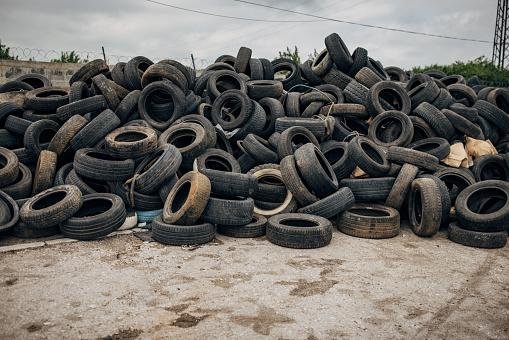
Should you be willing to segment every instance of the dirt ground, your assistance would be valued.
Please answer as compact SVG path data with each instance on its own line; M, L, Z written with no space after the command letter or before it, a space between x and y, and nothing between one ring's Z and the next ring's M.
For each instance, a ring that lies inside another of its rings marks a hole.
M419 238L406 229L402 234L391 240L369 240L350 237L335 231L332 243L324 248L312 250L285 249L271 244L265 239L236 239L219 236L215 242L197 248L173 247L142 240L134 235L113 236L100 241L67 243L11 252L0 253L0 339L27 338L96 338L119 339L150 338L225 338L246 339L269 338L305 339L354 338L509 338L509 247L496 250L482 250L461 246L448 241L443 233L431 239Z

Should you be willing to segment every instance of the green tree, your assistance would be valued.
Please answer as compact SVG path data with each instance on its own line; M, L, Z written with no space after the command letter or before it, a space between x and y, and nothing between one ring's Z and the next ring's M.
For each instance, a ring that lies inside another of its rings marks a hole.
M10 50L10 48L5 45L0 44L0 59L9 60L14 60L15 58L9 54Z
M488 84L492 84L496 86L505 86L509 85L509 70L505 69L499 69L495 66L486 57L482 56L472 60L464 62L460 61L457 61L450 65L432 65L421 67L414 67L412 70L413 73L421 73L430 70L438 70L444 72L449 75L457 74L462 75L467 79L476 76L484 83Z
M293 61L294 63L299 64L301 63L301 58L300 60L299 52L297 46L294 46L294 50L293 51L288 47L287 46L286 51L280 51L279 54L279 58L284 59L288 59Z
M52 59L51 62L66 63L78 63L80 60L80 58L78 54L74 51L69 51L71 52L61 52L61 55L59 59Z

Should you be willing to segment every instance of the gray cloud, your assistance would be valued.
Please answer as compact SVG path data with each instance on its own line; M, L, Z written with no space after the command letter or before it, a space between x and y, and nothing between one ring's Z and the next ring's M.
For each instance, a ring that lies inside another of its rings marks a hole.
M252 22L212 17L165 7L140 0L110 1L99 0L79 1L48 0L44 1L28 0L24 1L2 0L0 16L0 39L9 45L54 50L100 51L100 46L104 46L108 55L123 56L145 55L152 59L165 58L186 59L193 53L197 59L211 62L220 54L235 54L239 46L250 46L256 56L272 58L287 46L298 46L304 57L315 49L320 50L324 48L323 38L332 32L339 32L352 51L359 45L367 48L371 56L382 61L386 65L396 65L407 67L418 65L450 62L475 58L481 55L491 56L491 45L418 36L366 28L327 21L307 23L278 23ZM340 19L433 33L492 40L496 10L496 0L451 0L408 1L402 0L381 1L367 0L323 0L319 1L257 0L262 3ZM226 0L194 1L159 0L174 5L227 15L276 20L308 20L312 18ZM115 62L118 57L110 57L110 62Z

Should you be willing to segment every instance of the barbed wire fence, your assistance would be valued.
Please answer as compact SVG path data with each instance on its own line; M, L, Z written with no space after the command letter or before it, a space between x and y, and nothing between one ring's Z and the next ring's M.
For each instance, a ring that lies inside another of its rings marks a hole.
M70 50L67 51L63 50L43 49L39 48L12 46L8 46L9 50L9 55L17 60L28 61L39 61L48 62L60 59L63 53L67 53L68 54L72 52L79 57L79 62L85 62L106 57L106 62L111 65L121 62L127 62L135 56L133 55L122 55L113 53L109 54L107 49L105 49L105 55L100 48L96 51ZM213 61L205 58L201 58L192 57L189 53L189 57L155 56L145 56L155 62L165 59L171 59L176 60L185 65L193 68L193 58L194 58L194 67L197 69L202 69L213 63Z

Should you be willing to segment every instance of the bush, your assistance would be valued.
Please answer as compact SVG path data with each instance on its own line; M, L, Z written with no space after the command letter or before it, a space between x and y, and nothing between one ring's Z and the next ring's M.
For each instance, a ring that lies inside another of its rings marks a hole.
M414 67L412 70L413 73L421 73L430 70L439 70L444 72L449 75L458 74L463 75L467 79L476 76L480 79L482 83L488 85L505 86L509 86L509 70L503 69L499 69L490 62L486 57L482 56L473 60L465 62L457 61L450 65L433 65L421 67Z

